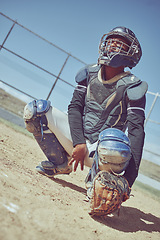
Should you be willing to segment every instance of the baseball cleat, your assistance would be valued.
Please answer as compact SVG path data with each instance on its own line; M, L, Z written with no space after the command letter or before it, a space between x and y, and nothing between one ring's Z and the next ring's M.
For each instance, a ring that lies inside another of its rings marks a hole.
M62 174L70 174L72 171L72 167L67 165L67 163L66 163L59 165L56 166L52 163L48 161L43 161L36 167L36 171L46 176L51 178L55 176L55 175Z

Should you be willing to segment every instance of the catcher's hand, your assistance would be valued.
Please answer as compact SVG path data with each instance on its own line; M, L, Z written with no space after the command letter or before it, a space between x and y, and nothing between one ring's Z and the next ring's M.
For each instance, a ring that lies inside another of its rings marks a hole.
M92 192L91 201L91 209L89 213L91 216L96 215L98 216L107 215L115 211L120 208L121 204L128 199L130 194L130 190L129 185L127 181L123 176L117 175L114 174L106 171L101 171L99 172L98 172L94 179Z

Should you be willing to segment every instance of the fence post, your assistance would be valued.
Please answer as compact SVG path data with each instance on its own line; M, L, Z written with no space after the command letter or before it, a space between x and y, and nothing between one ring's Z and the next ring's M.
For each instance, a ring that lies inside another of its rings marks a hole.
M145 127L148 121L150 116L155 104L157 99L159 95L158 91L155 95L155 97L153 101L152 105L148 114L145 121L144 126Z
M2 49L6 41L10 34L13 29L14 25L15 27L16 22L14 22L8 33L1 46L0 47L0 51Z
M48 100L57 82L66 64L70 56L71 55L68 55L61 69L60 70L60 71L51 89L46 99L47 100Z

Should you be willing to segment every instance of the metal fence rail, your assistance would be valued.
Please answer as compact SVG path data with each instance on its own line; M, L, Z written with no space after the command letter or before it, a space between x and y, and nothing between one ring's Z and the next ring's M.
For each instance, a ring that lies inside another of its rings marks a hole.
M55 44L49 41L43 37L29 29L24 26L16 21L17 20L14 20L9 17L1 12L0 11L0 15L1 15L9 20L13 22L13 24L2 44L2 48L12 30L14 29L12 28L16 25L15 24L21 27L27 31L31 33L41 39L54 47L55 47L61 51L72 57L76 60L84 64L85 66L86 64L86 63L80 59L71 54L58 46Z
M155 93L148 91L147 93L155 96L153 101L152 104L152 105L147 116L145 121L145 125L144 125L145 127L148 121L149 121L154 123L160 125L160 122L154 121L149 118L154 107L158 98L159 96L160 98L160 94L158 93L159 92Z
M8 53L15 56L23 61L28 63L38 69L55 78L55 80L46 98L47 99L49 99L51 94L53 90L57 84L58 80L69 86L73 89L76 87L68 81L62 78L61 75L67 63L69 58L71 58L75 61L77 61L83 65L86 65L86 63L80 59L76 57L70 53L61 48L55 44L49 41L43 37L29 29L19 23L15 20L12 19L1 12L0 11L0 15L6 19L8 19L12 24L1 45L0 46L0 51L2 51L2 49ZM30 60L10 49L4 46L9 38L11 33L15 29L15 25L35 36L51 46L57 49L61 52L63 52L66 56L65 60L62 65L60 69L58 74L54 74L56 73L50 71ZM147 94L153 96L153 100L150 108L146 117L145 124L145 129L147 123L151 123L156 125L159 126L160 122L158 121L153 120L150 118L153 111L154 108L155 110L155 105L157 104L157 100L160 98L160 94L159 93L155 93L148 91ZM34 99L38 99L34 96L32 96L28 93L19 89L12 85L7 83L2 79L1 78L0 82L27 96ZM157 153L154 154L157 155ZM145 150L148 151L150 150Z
M15 20L12 19L1 12L0 11L0 15L1 15L9 20L13 22L13 24L7 34L3 42L0 46L0 51L3 49L14 55L19 58L20 58L25 61L39 69L40 69L50 75L56 78L55 82L54 82L52 87L47 97L48 100L58 80L60 80L68 85L72 86L70 87L76 87L67 81L61 78L60 77L61 74L69 58L70 57L71 57L77 61L85 65L86 65L86 63L80 59L76 57L70 53L61 48L53 43L49 41L43 37L27 28L19 23ZM11 50L5 47L4 46L6 42L9 37L15 26L16 25L17 25L22 28L34 35L40 39L44 41L52 46L56 48L67 55L67 56L63 64L61 69L60 70L58 75L56 75L53 73L40 66L29 60Z

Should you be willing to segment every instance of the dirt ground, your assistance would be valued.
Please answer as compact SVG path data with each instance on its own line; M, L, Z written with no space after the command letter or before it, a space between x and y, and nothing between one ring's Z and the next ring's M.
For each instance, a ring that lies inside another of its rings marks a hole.
M86 192L84 184L84 180L88 171L87 167L82 173L79 168L78 171L69 175L62 175L56 176L53 180L39 174L35 170L35 166L45 158L34 139L0 122L0 240L39 240L43 239L52 240L76 240L83 239L87 240L91 239L93 240L110 239L119 240L160 239L160 205L159 201L155 200L149 195L145 194L133 187L132 192L134 196L124 203L120 210L120 215L118 218L117 213L101 218L92 217L88 214L89 204L86 200Z

